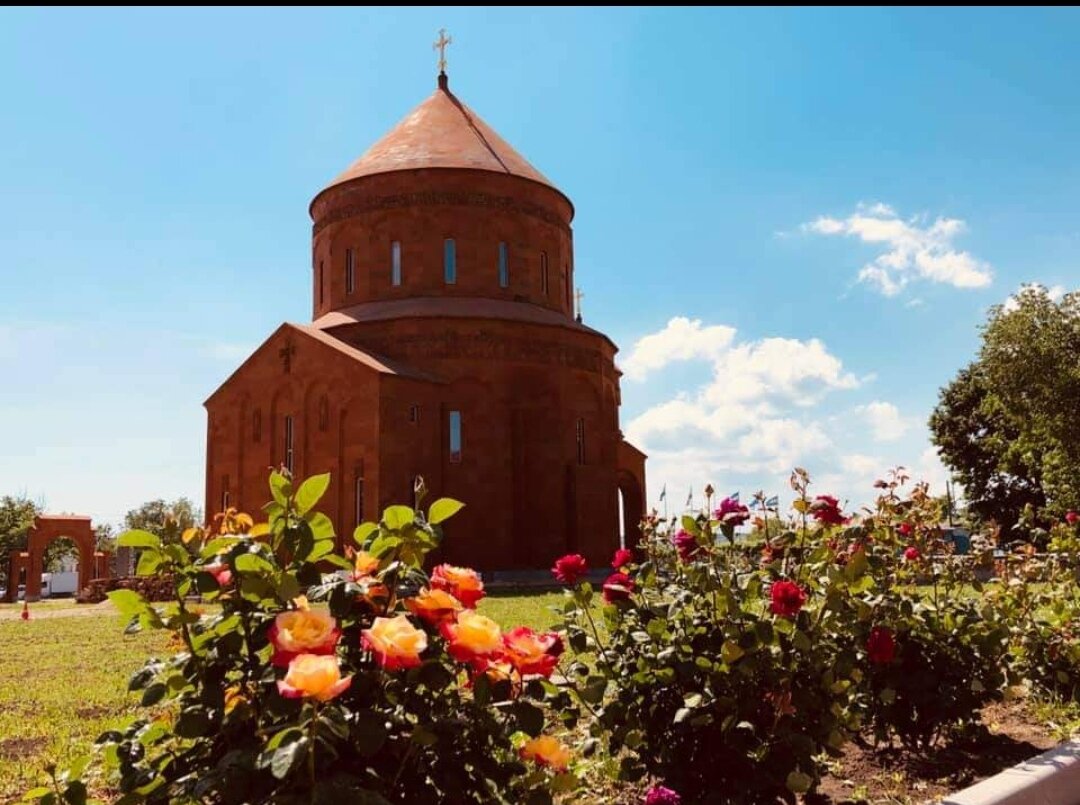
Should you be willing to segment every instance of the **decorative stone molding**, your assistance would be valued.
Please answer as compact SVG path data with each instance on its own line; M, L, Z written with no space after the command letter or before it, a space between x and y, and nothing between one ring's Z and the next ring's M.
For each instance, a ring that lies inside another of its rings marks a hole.
M428 206L463 206L497 210L534 217L560 229L569 234L571 229L563 218L550 209L511 197L479 192L440 191L436 192L418 192L365 197L334 209L321 216L313 225L313 237L327 226L367 212L391 209Z

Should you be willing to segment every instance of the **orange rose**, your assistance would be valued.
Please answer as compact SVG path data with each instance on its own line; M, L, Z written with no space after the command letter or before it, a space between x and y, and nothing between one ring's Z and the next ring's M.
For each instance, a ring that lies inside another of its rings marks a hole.
M352 581L362 588L362 593L355 599L360 603L364 603L379 611L384 611L391 595L389 588L374 576L360 576L354 575Z
M269 631L268 638L275 648L271 661L275 665L281 667L288 666L294 657L302 654L327 655L334 652L341 633L334 618L326 612L304 608L279 613Z
M558 633L538 634L528 627L519 626L503 636L503 650L502 655L521 675L531 675L536 674L549 677L557 664L558 658L564 648Z
M405 600L406 608L421 618L431 626L436 627L444 622L453 620L458 612L462 610L462 605L458 600L448 593L440 589L431 590L424 588L417 597Z
M477 602L485 596L484 587L479 575L474 570L445 564L441 564L434 568L431 575L431 587L446 591L455 597L467 608L475 608Z
M401 614L393 618L379 617L375 618L372 627L362 631L362 645L364 649L374 653L380 666L386 670L394 670L415 667L421 664L420 654L427 648L427 634L414 626L405 615Z
M523 758L534 760L538 765L550 767L558 771L565 771L571 757L570 751L557 740L551 736L543 735L532 739L521 747L520 753Z
M354 563L355 577L365 577L373 575L377 572L380 564L379 559L365 551L359 551L354 554Z
M448 651L453 658L461 662L467 662L482 670L487 661L499 653L502 648L502 635L498 625L492 620L470 609L460 612L454 622L446 622L441 625L440 630L443 636L448 642Z
M337 658L333 656L306 654L300 654L289 663L288 671L284 679L277 682L279 693L286 698L312 698L322 702L329 701L348 689L351 684L352 676L342 678Z

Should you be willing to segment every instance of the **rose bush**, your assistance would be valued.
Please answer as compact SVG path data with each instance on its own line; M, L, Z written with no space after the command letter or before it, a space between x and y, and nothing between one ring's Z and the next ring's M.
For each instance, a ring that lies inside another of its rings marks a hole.
M735 540L735 527L749 518L730 498L713 511L670 524L648 517L635 561L625 562L603 583L603 630L593 621L591 585L581 584L568 591L565 628L571 648L581 656L570 668L581 678L577 689L589 711L595 736L605 738L612 753L622 753L620 776L631 780L650 773L690 802L726 801L724 791L738 791L750 801L788 800L815 787L825 758L864 728L878 740L921 746L978 720L980 707L1001 695L1011 675L1008 629L997 619L969 565L955 561L939 527L940 508L920 484L902 498L906 475L899 470L877 484L882 491L875 506L860 513L845 512L837 497L811 494L809 474L799 468L791 476L794 516L763 542Z
M131 678L130 690L140 692L146 716L98 738L101 771L120 794L120 802L392 803L543 803L576 784L570 752L551 735L545 707L572 725L574 716L567 690L548 681L563 643L558 636L518 628L507 633L473 609L484 593L481 578L470 569L441 565L426 576L422 560L442 540L441 524L462 506L449 498L435 501L426 513L391 505L379 521L357 527L348 553L339 553L332 522L313 508L329 485L329 476L315 476L296 486L286 473L274 472L265 524L231 510L218 517L213 527L189 530L180 543L163 546L154 534L129 530L118 543L140 550L139 574L171 576L175 601L171 607L154 606L129 589L110 593L113 602L130 620L129 630L152 628L172 631L181 650L173 656L152 659ZM86 797L81 766L54 776L54 787L32 791L30 799L75 803ZM187 597L198 592L221 611L205 615L188 608Z
M634 781L649 773L665 782L651 791L650 801L722 802L723 792L739 791L746 801L789 800L813 788L821 773L821 757L839 749L859 723L854 694L861 678L859 649L846 635L845 624L857 618L853 590L863 585L864 566L837 567L834 552L809 529L785 535L786 560L762 562L759 550L734 541L734 528L748 519L747 509L728 498L713 512L681 519L677 533L654 518L646 521L634 561L625 562L603 583L603 631L590 613L595 592L587 582L568 591L565 628L570 646L580 657L569 668L579 694L592 716L595 735L605 737L610 753L621 756L620 778Z

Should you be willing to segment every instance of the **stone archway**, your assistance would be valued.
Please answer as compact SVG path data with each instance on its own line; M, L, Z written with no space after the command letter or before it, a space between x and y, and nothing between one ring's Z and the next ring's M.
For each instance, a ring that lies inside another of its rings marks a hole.
M108 565L104 554L95 554L95 539L90 517L70 515L39 515L30 530L26 551L12 556L11 567L25 568L25 600L29 602L40 600L45 547L57 538L67 538L75 542L79 555L77 593L82 590L95 575L108 575ZM15 600L18 584L16 575L16 583L9 583L8 600Z
M642 487L636 476L630 472L623 470L618 473L617 485L622 507L622 515L625 543L625 547L629 549L635 548L641 540L641 523L644 517L644 497Z

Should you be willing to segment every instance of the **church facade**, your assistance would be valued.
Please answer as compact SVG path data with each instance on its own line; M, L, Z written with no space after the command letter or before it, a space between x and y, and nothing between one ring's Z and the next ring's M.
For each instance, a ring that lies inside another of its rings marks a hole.
M452 93L442 73L436 91L316 196L309 207L313 222L311 323L284 323L208 398L206 512L232 507L255 512L268 500L268 468L285 465L297 478L330 471L332 483L320 506L346 539L360 521L377 519L388 504L413 502L414 483L421 476L432 498L448 495L467 504L448 524L436 559L488 571L548 568L564 552L583 553L593 566L605 566L620 542L620 522L628 545L636 541L645 498L645 455L623 439L619 423L620 387L615 344L574 315L573 205L563 194Z

